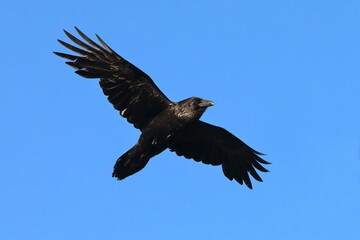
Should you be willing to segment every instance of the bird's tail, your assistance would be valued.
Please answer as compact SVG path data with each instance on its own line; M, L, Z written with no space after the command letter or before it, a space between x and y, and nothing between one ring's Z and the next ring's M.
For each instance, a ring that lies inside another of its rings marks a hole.
M150 158L150 157L137 150L134 146L133 148L132 148L121 156L116 162L114 166L114 170L112 176L118 178L116 179L121 180L129 176L134 174L144 168L148 162Z

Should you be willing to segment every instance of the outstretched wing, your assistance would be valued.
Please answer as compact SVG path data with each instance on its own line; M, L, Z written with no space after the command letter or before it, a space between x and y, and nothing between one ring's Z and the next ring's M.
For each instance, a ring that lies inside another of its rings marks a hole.
M255 169L264 172L269 172L259 163L266 164L270 163L257 156L262 154L252 149L239 139L225 129L200 121L196 121L195 123L190 125L175 135L173 140L169 147L171 151L175 151L177 155L187 158L191 158L198 162L202 162L206 164L217 165L221 165L225 176L230 180L234 179L241 184L245 183L252 190L252 185L249 177L249 173L255 179L262 182L262 180Z
M171 101L162 93L149 76L117 54L97 35L96 36L102 46L96 43L75 27L76 31L88 44L85 43L64 30L65 34L76 44L82 48L76 47L60 40L58 40L63 46L80 55L78 56L56 52L54 54L72 61L65 63L77 69L76 73L86 78L100 78L100 85L105 95L108 96L108 100L113 104L114 108L120 111L120 115L124 117L137 128L141 130L145 126L160 112L171 104Z

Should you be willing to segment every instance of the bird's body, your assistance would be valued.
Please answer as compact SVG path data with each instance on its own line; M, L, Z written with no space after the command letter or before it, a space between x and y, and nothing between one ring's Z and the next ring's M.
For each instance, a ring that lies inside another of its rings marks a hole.
M137 165L132 169L139 171L146 165L149 159L170 147L173 142L178 136L178 132L181 131L188 126L192 124L192 122L197 121L205 110L205 106L209 106L214 104L210 101L202 100L199 98L194 97L181 102L170 104L168 108L166 108L156 115L143 129L138 141L135 146L126 153L120 157L115 165L113 176L122 179L136 172L129 170L124 172L124 169L132 164ZM183 104L191 104L197 101L201 102L205 105L198 111L188 111L192 108L184 108Z
M89 45L81 41L65 31L66 35L83 49L78 48L59 40L60 44L83 56L77 56L55 52L59 56L71 60L67 64L77 69L76 73L87 78L100 78L100 85L108 99L116 109L120 111L120 115L126 119L142 132L137 143L117 160L114 169L113 176L121 180L141 170L151 158L168 148L181 156L212 165L222 165L225 176L231 180L235 179L240 184L244 183L252 189L249 173L258 181L262 181L255 168L264 172L268 171L259 164L269 164L259 157L260 153L254 150L226 130L198 120L208 107L214 105L213 102L196 97L192 97L179 102L172 102L159 90L149 76L117 54L97 36L102 46L97 44L76 28L77 31Z

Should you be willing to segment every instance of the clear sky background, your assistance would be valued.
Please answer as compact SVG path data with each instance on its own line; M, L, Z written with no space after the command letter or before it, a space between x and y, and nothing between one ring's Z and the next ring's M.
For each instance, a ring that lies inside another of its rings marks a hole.
M0 2L1 51L0 151L1 155L0 182L0 239L125 239L359 239L360 185L360 0L279 1L144 1L5 1ZM168 151L152 159L143 171L120 182L111 177L113 165L117 158L135 144L139 134L107 101L96 80L82 79L51 51L67 51L55 39L67 40L61 29L74 33L74 24L91 37L96 32L116 51L148 74L171 100L178 101L195 95L213 101L217 104L206 112L202 120L226 128L258 151L266 153L265 159L273 163L269 167L270 173L261 174L264 183L253 181L254 189L250 190L225 178L220 167L213 167L180 157Z

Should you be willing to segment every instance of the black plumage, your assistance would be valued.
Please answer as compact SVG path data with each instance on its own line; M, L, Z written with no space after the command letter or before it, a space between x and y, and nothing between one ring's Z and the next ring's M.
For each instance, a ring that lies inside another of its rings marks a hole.
M262 154L254 150L228 131L222 128L214 126L199 120L202 115L208 107L214 105L213 102L196 97L192 97L179 102L172 102L162 93L149 76L116 53L96 34L101 46L89 38L75 27L76 31L87 43L80 40L64 30L65 34L76 44L81 48L76 47L62 41L58 40L62 45L80 55L78 56L56 52L55 54L71 61L65 63L76 69L76 73L86 78L100 78L100 86L110 102L128 122L141 131L140 137L137 143L117 160L114 167L113 176L120 180L142 170L151 158L168 148L178 155L211 165L222 165L223 172L228 179L235 180L241 184L245 183L248 187L253 188L248 174L258 181L262 181L255 169L264 172L269 171L260 164L270 164L258 156Z

